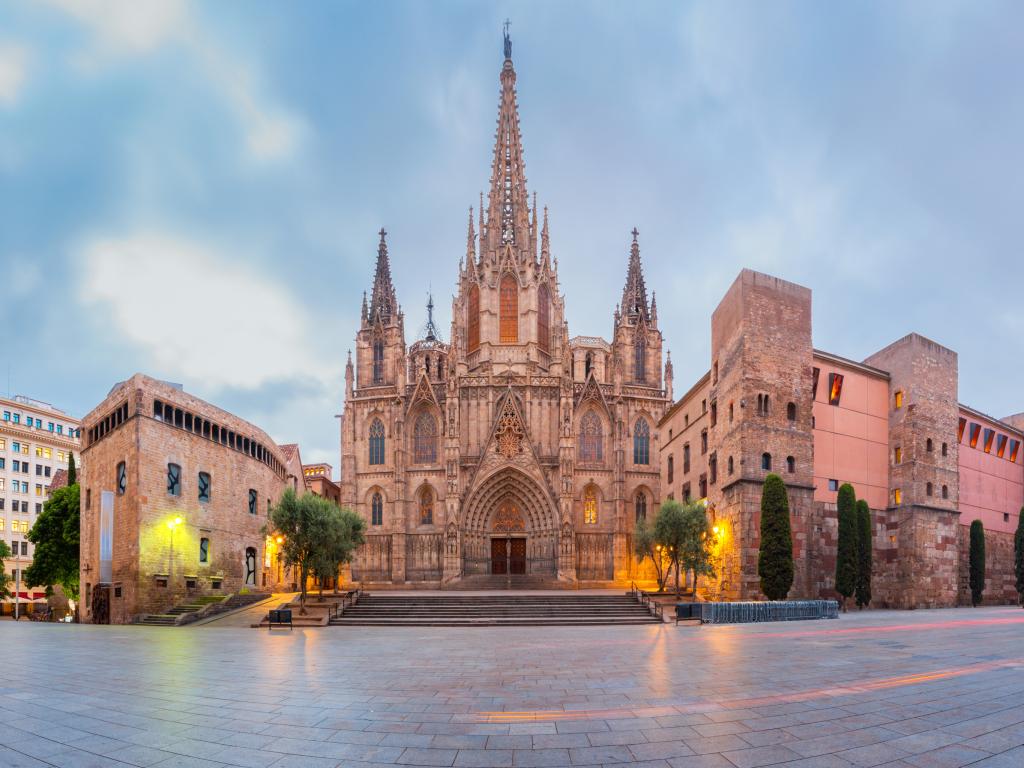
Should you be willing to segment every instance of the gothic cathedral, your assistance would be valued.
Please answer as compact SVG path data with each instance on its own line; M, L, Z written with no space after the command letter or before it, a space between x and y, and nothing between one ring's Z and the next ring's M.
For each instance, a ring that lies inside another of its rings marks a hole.
M477 224L470 208L466 255L460 262L449 343L442 342L430 318L422 338L406 347L403 315L392 283L385 231L381 230L374 281L369 302L364 298L354 364L350 354L346 369L346 399L341 427L343 501L368 521L368 539L352 564L352 579L366 585L487 586L498 580L526 586L549 586L559 582L624 582L636 574L630 539L637 520L653 513L660 501L656 425L671 401L671 361L662 373L662 340L653 293L649 303L634 229L621 305L615 309L611 342L592 336L570 337L558 275L558 260L551 255L547 216L527 194L510 40L506 34L496 141L486 211L482 199Z

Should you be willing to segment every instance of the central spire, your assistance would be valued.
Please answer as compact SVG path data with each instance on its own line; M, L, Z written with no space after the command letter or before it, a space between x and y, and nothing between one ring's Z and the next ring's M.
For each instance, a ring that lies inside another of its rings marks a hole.
M501 88L495 150L492 165L491 187L488 198L487 245L490 250L510 244L518 249L527 249L530 243L529 203L526 190L526 181L515 88L516 76L511 58L511 41L506 20L504 32L504 61L500 77Z
M632 241L625 285L622 298L621 309L625 316L635 322L641 317L648 323L651 319L647 299L646 288L642 270L638 241L639 231L634 227L631 233Z
M378 247L378 254L369 312L369 318L371 322L379 319L386 323L391 319L393 313L397 311L397 303L395 291L392 281L386 239L386 231L382 228L379 233L380 239Z

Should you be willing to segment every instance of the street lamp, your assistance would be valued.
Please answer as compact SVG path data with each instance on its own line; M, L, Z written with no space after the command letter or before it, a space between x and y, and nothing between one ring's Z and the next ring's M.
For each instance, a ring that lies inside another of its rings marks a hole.
M171 594L173 597L173 549L174 533L177 527L183 523L181 516L176 516L174 519L167 522L167 526L170 531L170 548L168 574L168 584L171 590Z

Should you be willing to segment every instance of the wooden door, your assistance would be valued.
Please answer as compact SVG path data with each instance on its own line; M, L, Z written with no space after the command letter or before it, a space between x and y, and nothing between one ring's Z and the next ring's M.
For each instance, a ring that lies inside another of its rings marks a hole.
M526 570L526 538L512 538L510 541L509 573L514 574L525 574Z
M491 573L497 575L506 575L507 560L506 539L500 538L493 538L491 541Z

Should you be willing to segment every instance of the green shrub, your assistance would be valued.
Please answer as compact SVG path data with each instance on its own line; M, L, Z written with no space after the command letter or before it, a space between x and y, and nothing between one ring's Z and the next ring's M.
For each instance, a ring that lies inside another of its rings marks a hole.
M982 602L985 583L985 543L983 523L979 520L975 520L971 523L970 530L969 569L969 580L971 592L972 605L977 606Z
M787 491L780 475L772 473L766 477L762 491L760 545L758 562L761 590L769 600L785 600L792 585L794 574L792 536Z
M856 602L858 607L862 608L870 604L871 598L871 588L873 549L873 528L871 512L866 501L862 499L857 501L856 508L858 536L857 541L857 561Z

